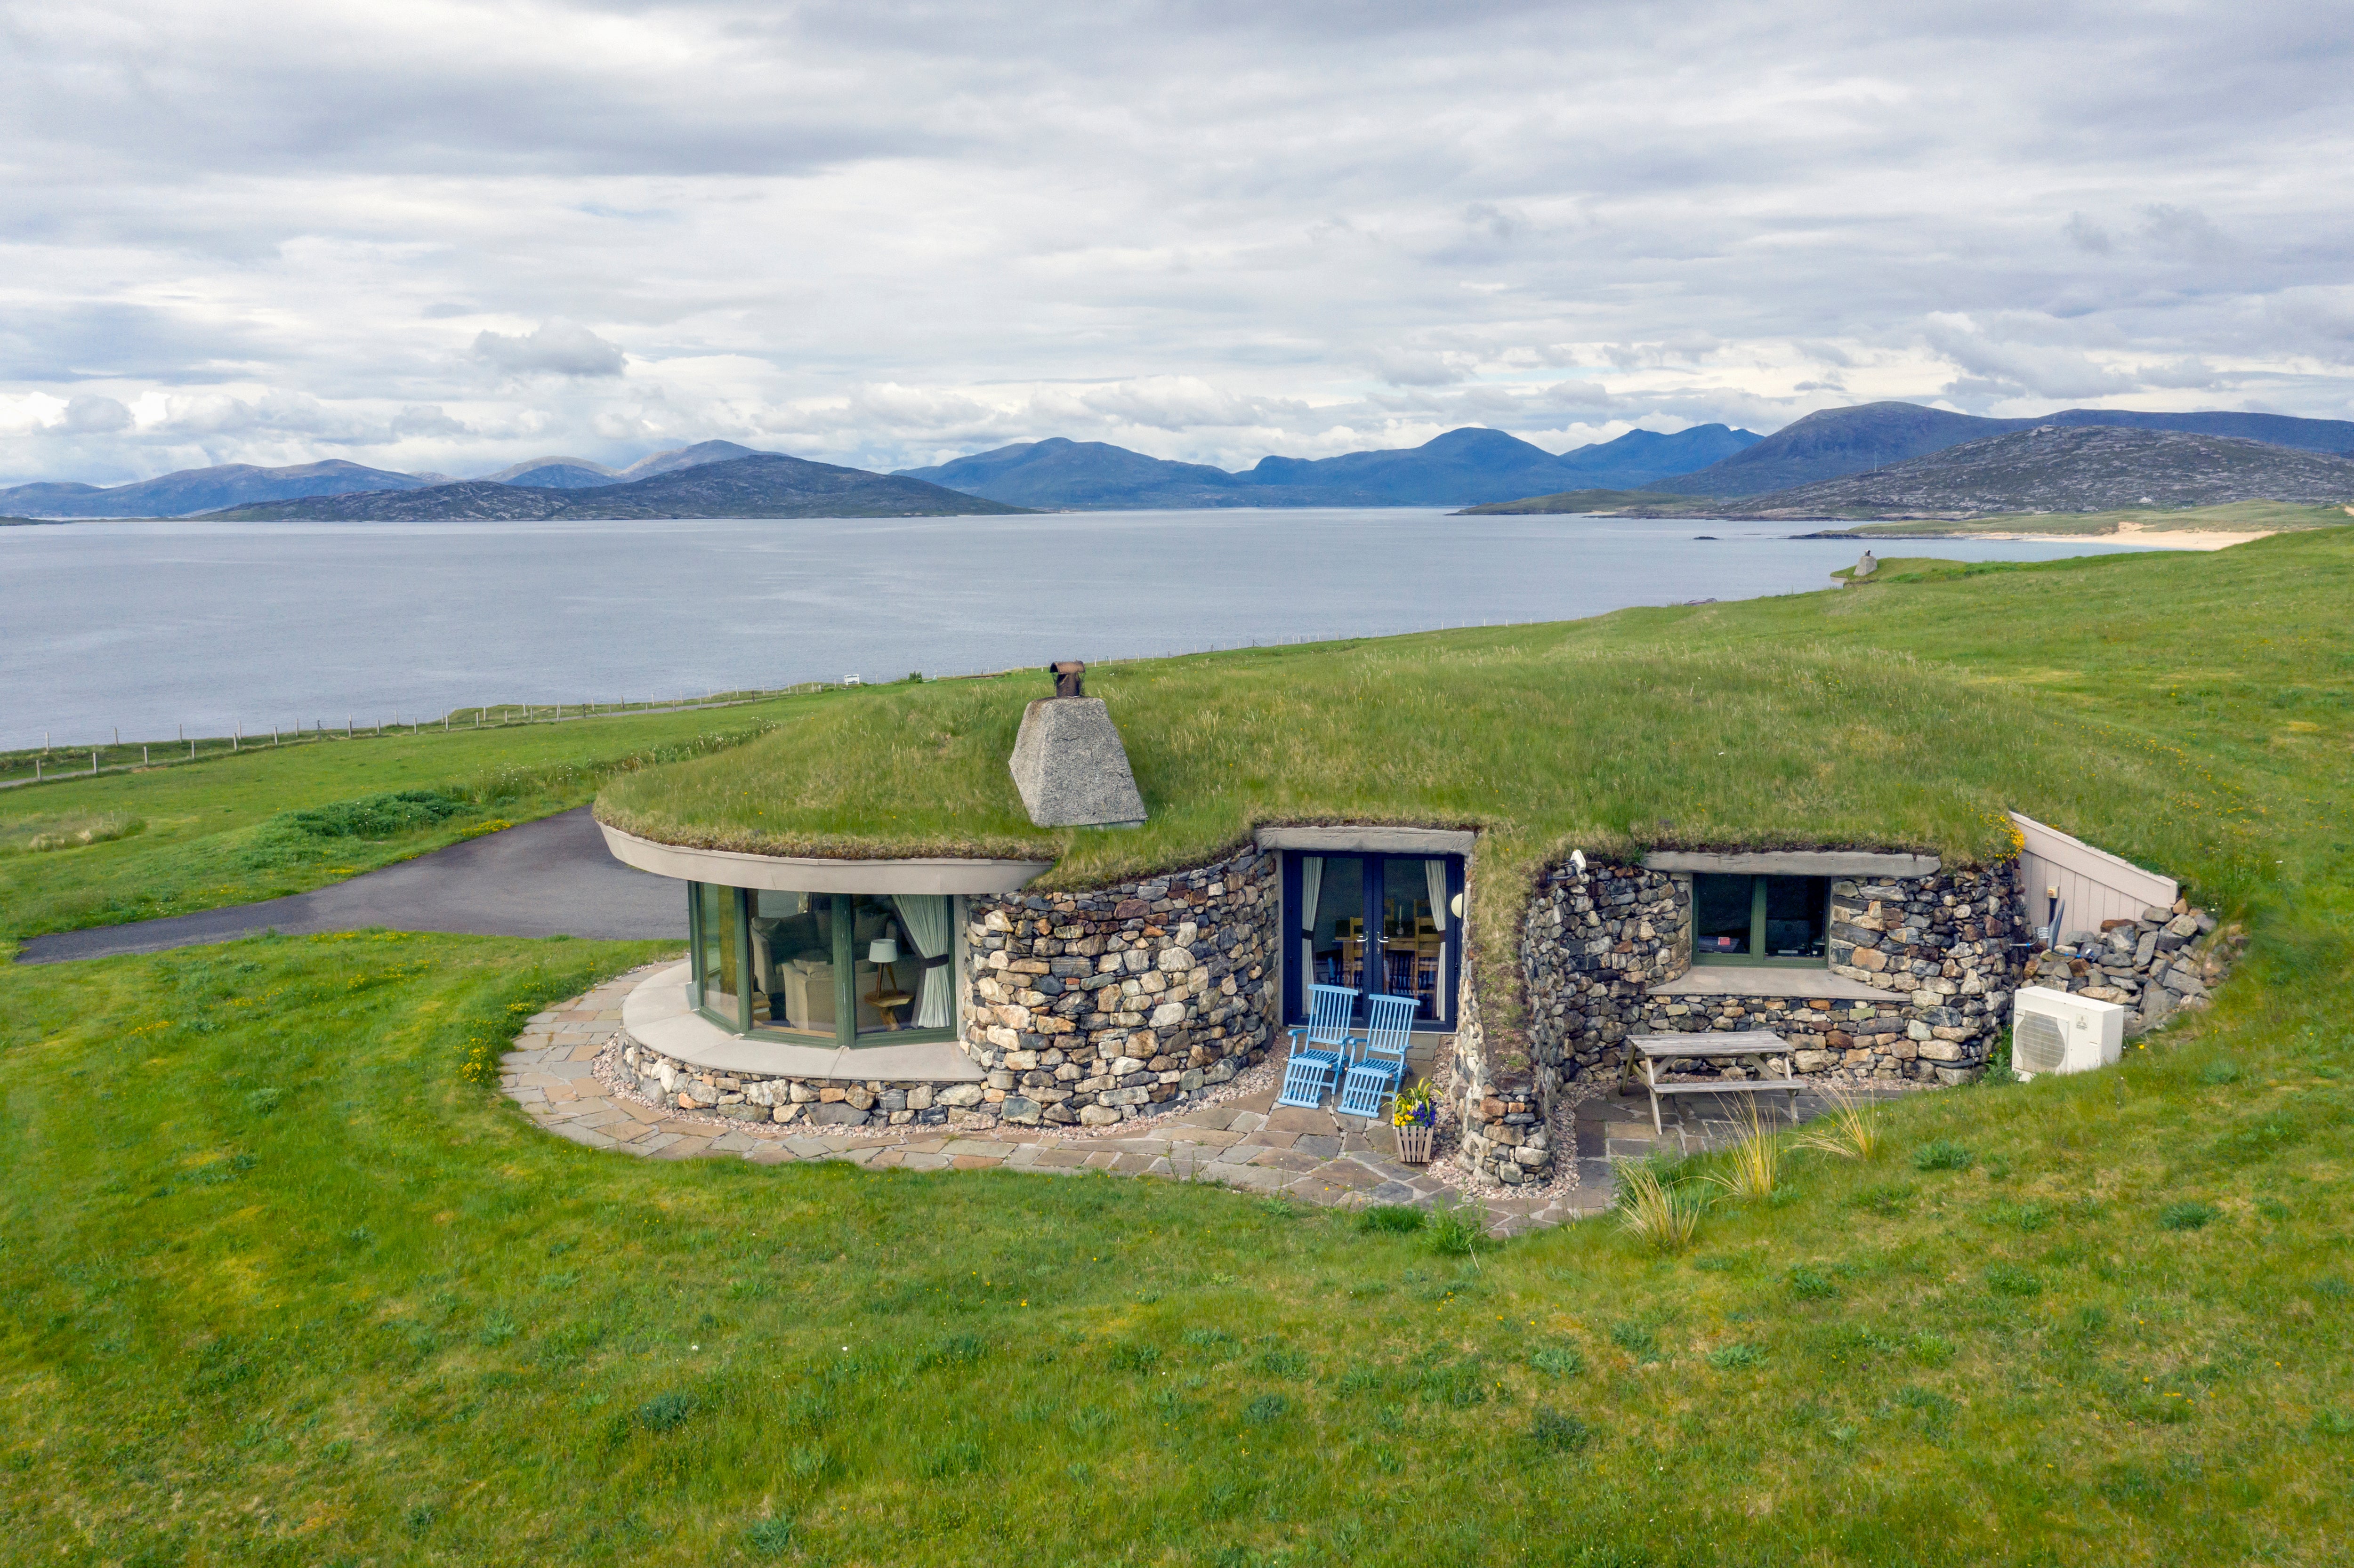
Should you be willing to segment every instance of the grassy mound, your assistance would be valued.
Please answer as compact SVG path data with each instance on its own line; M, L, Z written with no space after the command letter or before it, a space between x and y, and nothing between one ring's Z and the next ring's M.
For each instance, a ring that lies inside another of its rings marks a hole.
M2010 807L2187 880L2207 902L2232 906L2255 893L2255 832L2274 785L2243 788L2207 767L2185 772L2185 746L2238 746L2249 715L2270 716L2284 746L2302 746L2287 725L2337 714L2338 673L2316 652L2345 645L2336 598L2354 577L2354 529L2267 539L2221 560L2134 556L1890 573L1904 579L1762 601L1628 611L1593 620L1206 655L1089 671L1122 731L1151 820L1140 830L1039 831L1027 822L1006 766L1023 705L1041 691L1038 676L892 686L802 705L769 736L726 754L629 775L602 791L600 819L667 841L775 853L1047 855L1050 885L1082 885L1212 860L1266 822L1346 821L1480 826L1488 831L1475 885L1474 961L1508 979L1532 873L1574 848L1617 855L1665 847L1840 845L1933 850L1962 864L2006 853ZM1518 1003L1508 987L1488 984L1486 1022L1511 1030Z
M2354 1178L2354 851L2343 810L2354 717L2345 535L2282 539L2211 557L2131 557L1846 588L1807 598L1327 651L1363 702L1394 708L1418 669L1458 695L1540 688L1544 666L1602 705L1555 740L1455 777L1357 782L1366 800L1442 789L1561 801L1560 820L1649 838L1660 820L1765 829L1840 798L1830 770L1877 766L1845 809L1860 831L1875 799L1914 811L1892 837L1973 844L1980 790L2165 867L2251 921L2255 946L2213 1010L2156 1032L2115 1072L1920 1096L1883 1110L1872 1158L1790 1150L1765 1192L1721 1160L1660 1171L1664 1186L1708 1205L1682 1250L1659 1251L1606 1221L1493 1245L1466 1234L1144 1181L641 1160L550 1139L465 1075L472 1056L540 1003L652 955L650 946L355 934L0 971L0 1534L25 1561L101 1563L978 1563L1629 1564L2328 1563L2354 1524L2354 1286L2343 1226ZM236 765L274 814L421 784L347 775L270 790L267 756ZM823 737L871 703L879 742L950 686L788 706ZM1753 786L1713 758L1748 735L1710 722L1796 728L1753 738L1784 770ZM1904 711L1927 750L1826 749ZM10 864L143 853L166 828ZM1605 673L1647 683L1652 726L1610 705ZM1214 662L1119 677L1214 694ZM1589 797L1508 775L1557 757ZM1111 834L1049 841L1114 864ZM1655 768L1728 792L1670 798ZM1224 810L1277 786L1233 779Z

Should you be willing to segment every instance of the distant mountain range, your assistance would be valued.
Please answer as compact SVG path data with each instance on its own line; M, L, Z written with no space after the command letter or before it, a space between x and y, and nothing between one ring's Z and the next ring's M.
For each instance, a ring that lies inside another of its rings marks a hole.
M2073 408L2036 419L1987 419L1896 401L1812 413L1769 437L1713 423L1667 435L1640 429L1556 456L1500 430L1469 426L1415 448L1360 451L1316 461L1273 455L1241 471L1159 459L1106 443L1052 439L1007 446L888 477L1000 503L999 508L948 507L920 492L863 493L876 514L921 510L1466 505L1508 502L1523 511L1638 510L1686 514L1678 496L1722 504L1882 470L1972 441L2037 428L2105 428L2193 434L2333 455L2354 452L2354 422L2220 411L2167 414ZM338 461L273 469L238 464L183 471L117 487L44 482L0 490L0 512L45 518L182 516L236 508L239 515L588 516L562 497L616 492L673 474L767 455L731 441L712 440L654 453L623 469L563 454L533 458L467 482L439 474L396 472ZM351 510L326 503L359 493L389 496L434 491L423 512ZM773 492L780 515L799 515L811 491L788 484ZM650 515L626 497L599 503L597 515ZM755 488L694 504L758 505ZM1657 500L1619 501L1617 493L1638 490Z
M1630 486L1714 463L1762 439L1717 423L1669 435L1639 430L1558 457L1504 432L1480 428L1457 429L1413 449L1370 450L1314 461L1270 455L1239 474L1211 466L1157 459L1105 443L1055 439L1010 446L899 474L1013 503L1041 508L1102 509L1349 505L1459 505L1532 493L1532 489L1592 485Z
M235 464L179 471L129 484L104 488L71 482L35 482L0 491L0 511L46 517L92 518L182 516L247 503L316 495L411 490L446 482L446 476L423 476L375 469L338 459L289 467L269 468Z
M2145 506L2168 510L2260 500L2327 504L2354 500L2354 460L2234 437L2106 426L2047 424L1960 443L1862 474L1847 475L1746 499L1743 509L1767 514L1931 514L1960 518L2029 511L2093 512Z
M131 484L101 488L84 484L39 482L0 490L0 510L43 517L102 518L183 516L290 499L419 490L455 482L448 474L388 471L339 460L279 468L236 464L182 471ZM713 440L652 454L626 469L617 471L582 459L557 457L529 460L477 482L562 489L620 484L703 464L754 455L754 450L729 441Z
M528 487L486 481L455 482L433 487L270 502L213 514L229 520L304 519L334 521L502 520L755 517L870 517L1018 514L1021 508L912 480L772 454L754 454L674 467L638 480L584 488Z
M2235 438L2337 456L2354 451L2354 422L2234 412L2149 413L2078 408L2031 418L1988 418L1892 401L1827 410L1809 415L1704 469L1616 488L1642 488L1681 495L1718 497L1757 496L1849 475L1863 473L1987 437L2042 427L2110 427Z

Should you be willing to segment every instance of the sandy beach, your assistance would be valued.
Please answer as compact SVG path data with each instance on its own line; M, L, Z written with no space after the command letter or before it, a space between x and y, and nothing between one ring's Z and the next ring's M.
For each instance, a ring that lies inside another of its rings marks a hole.
M2281 530L2226 531L2153 528L2126 522L2110 532L2096 534L1978 533L1957 536L2031 542L2073 543L2094 539L2178 550L2212 551L2265 537Z

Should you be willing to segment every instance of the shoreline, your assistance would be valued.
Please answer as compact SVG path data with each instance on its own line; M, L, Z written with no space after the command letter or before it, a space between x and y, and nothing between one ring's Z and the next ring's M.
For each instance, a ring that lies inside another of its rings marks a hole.
M2103 533L2062 534L1999 531L1918 534L1825 533L1809 536L1848 538L1874 542L1905 543L1935 540L1966 540L2064 544L2105 542L2174 550L2214 551L2267 537L2285 531L2277 529L2235 530L2152 529L2133 524L2124 524Z

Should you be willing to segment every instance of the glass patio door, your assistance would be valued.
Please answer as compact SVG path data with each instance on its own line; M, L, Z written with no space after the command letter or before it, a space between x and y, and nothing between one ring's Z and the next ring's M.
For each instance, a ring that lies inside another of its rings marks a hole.
M1459 964L1461 857L1287 853L1284 927L1289 940L1285 982L1286 1016L1294 1022L1305 1019L1310 985L1340 985L1361 992L1413 997L1416 1027L1444 1028L1452 1024Z

